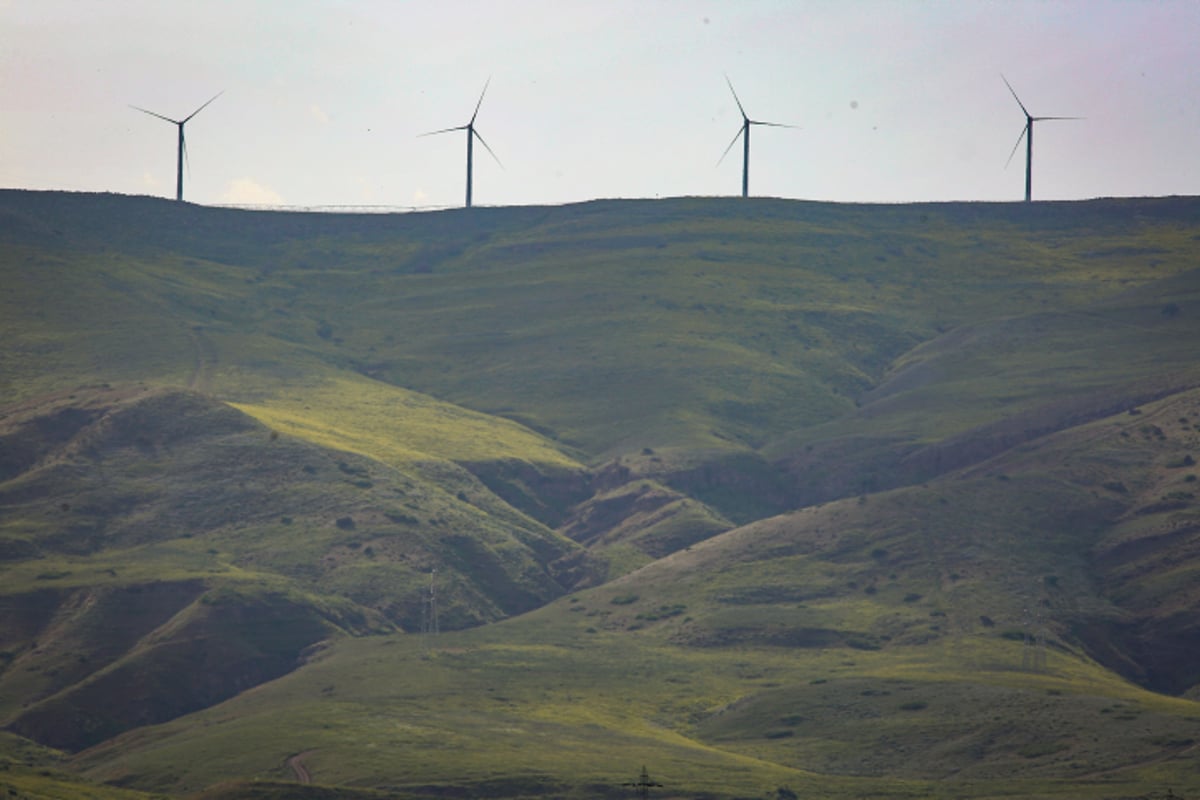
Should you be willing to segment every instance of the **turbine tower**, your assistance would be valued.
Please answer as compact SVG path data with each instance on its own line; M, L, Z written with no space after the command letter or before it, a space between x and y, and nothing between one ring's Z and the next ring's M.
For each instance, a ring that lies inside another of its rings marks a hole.
M754 120L748 117L727 74L726 80L733 95L743 119L742 125L739 131L731 141L718 161L718 166L735 144L739 136L743 139L743 147L742 197L748 197L748 185L750 154L750 130L752 125L788 128L795 128L795 126L766 121Z
M473 145L474 139L477 138L502 168L503 166L498 158L475 128L474 124L490 81L490 76L481 93L479 100L470 120L467 124L429 132L421 136L427 136L462 130L467 131L466 204L468 208L472 206Z
M1026 125L1017 140L1006 164L1010 163L1024 137L1026 144L1025 192L1024 200L1031 203L1032 163L1032 143L1034 127L1034 123L1038 121L1057 120L1076 120L1082 118L1076 117L1042 116L1038 117L1032 116L1023 104L1011 85L1002 74L1002 79L1018 103L1026 117Z
M176 120L146 109L135 106L131 107L142 112L176 125L178 130L177 175L177 184L176 201L183 201L183 180L184 164L186 156L186 149L184 129L185 124L223 93L223 91L217 94L186 117L181 120Z

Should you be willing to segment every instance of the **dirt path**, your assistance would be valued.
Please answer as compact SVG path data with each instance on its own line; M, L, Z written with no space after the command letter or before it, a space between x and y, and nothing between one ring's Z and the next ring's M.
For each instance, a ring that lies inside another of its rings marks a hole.
M315 751L309 750L297 754L288 758L286 763L293 772L297 781L302 784L311 784L311 775L303 763L303 759Z
M204 334L202 326L196 325L189 330L189 335L192 340L195 352L194 365L187 382L187 388L202 392L211 392L212 378L218 362L218 355L216 347L210 339Z

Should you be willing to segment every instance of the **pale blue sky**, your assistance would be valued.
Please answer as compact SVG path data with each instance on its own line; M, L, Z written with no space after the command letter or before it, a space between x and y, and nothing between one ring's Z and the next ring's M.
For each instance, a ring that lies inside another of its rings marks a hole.
M476 147L475 202L482 205L553 204L598 198L736 194L740 191L741 149L715 164L741 123L723 76L728 73L751 117L800 126L799 130L755 128L752 141L751 194L835 201L1019 200L1023 192L1023 150L1004 168L1025 119L1000 78L1003 71L1034 115L1083 116L1082 121L1040 123L1035 141L1034 198L1051 199L1199 193L1200 178L1200 2L912 0L809 1L495 0L390 1L275 0L0 0L0 187L174 195L175 128L129 108L132 103L179 119L222 89L226 93L188 124L187 199L202 203L458 205L464 195L465 133L419 138L423 132L467 123L486 79L492 79L476 125L504 166Z

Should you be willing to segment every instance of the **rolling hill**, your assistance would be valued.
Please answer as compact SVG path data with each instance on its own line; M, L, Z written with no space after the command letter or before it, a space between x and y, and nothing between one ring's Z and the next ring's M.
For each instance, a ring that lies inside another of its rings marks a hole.
M1198 649L1200 374L1193 351L1200 328L1200 199L1164 198L1057 203L870 206L693 198L376 216L234 211L124 196L0 191L0 698L0 779L25 793L237 797L626 796L643 763L668 797L1135 797L1200 789L1189 760L1200 737Z

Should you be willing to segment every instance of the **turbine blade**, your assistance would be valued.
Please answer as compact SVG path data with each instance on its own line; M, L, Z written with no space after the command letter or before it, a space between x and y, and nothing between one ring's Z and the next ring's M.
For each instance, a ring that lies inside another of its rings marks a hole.
M716 165L719 166L722 161L731 150L734 145L743 134L745 130L746 125L744 125L733 138L722 154Z
M1026 134L1026 129L1024 126L1005 164L1005 170L1013 158Z
M725 76L728 85L734 97L740 112L744 120L749 120L738 97L727 74Z
M202 111L206 107L223 94L224 90L222 90L194 111L188 116L181 121L185 123Z
M473 125L489 85L491 76L489 76L482 91L473 114L468 124Z
M799 129L799 126L764 121L750 120L748 124L765 126L786 128L795 129Z
M470 125L462 125L443 129L420 134L419 134L417 138L461 130L470 130Z
M177 125L181 122L176 120L146 109L132 105L129 106L134 109Z
M1003 75L1001 74L1002 79L1020 106L1027 117L1031 116L1011 85Z
M1047 116L1041 117L1032 117L1033 121L1060 120L1081 120L1086 118L1078 117Z
M190 178L190 162L187 149L185 136L181 132L181 136L180 145L181 145L185 169L189 178Z
M502 168L504 167L494 152L479 133L472 126L469 135L473 134L480 142Z

